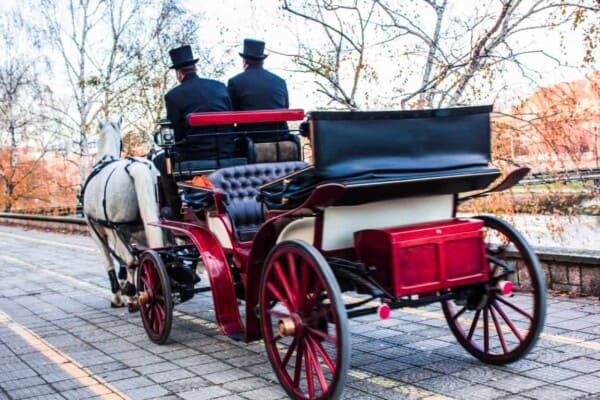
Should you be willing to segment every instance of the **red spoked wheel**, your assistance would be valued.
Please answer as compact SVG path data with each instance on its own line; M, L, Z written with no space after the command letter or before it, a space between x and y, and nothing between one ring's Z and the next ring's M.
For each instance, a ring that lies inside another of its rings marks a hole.
M292 240L279 243L269 254L262 273L259 297L260 316L264 342L271 363L281 384L292 399L337 399L343 390L350 359L350 343L346 312L338 283L330 267L321 254L312 245L300 240Z
M486 283L470 287L466 297L460 300L442 301L442 307L450 329L459 342L467 351L480 360L486 363L500 365L516 361L527 354L535 345L544 325L546 310L546 289L542 270L537 256L521 234L505 221L491 216L478 216L484 221L485 241L490 271L490 279Z
M159 254L152 250L148 250L142 255L137 275L138 300L140 305L140 310L144 327L150 339L155 343L160 344L164 344L167 340L170 333L172 321L173 307L170 282L166 267Z

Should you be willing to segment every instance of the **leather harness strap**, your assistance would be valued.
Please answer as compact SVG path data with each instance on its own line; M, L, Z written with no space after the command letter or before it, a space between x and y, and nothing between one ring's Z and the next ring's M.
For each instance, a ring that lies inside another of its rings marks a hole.
M133 221L121 222L117 223L109 220L106 206L108 182L117 168L114 168L109 174L106 180L103 192L102 207L103 205L104 220L99 219L88 216L87 217L92 223L90 225L96 235L102 242L109 251L112 256L122 265L126 265L125 261L108 245L108 240L99 234L94 224L97 224L113 230L125 246L132 257L137 258L138 250L132 246L128 238L126 238L119 228L121 226L126 226L140 223L139 218ZM83 207L83 202L85 190L90 181L97 175L107 166L119 160L111 156L102 158L99 162L95 164L92 170L85 181L79 197ZM130 173L129 168L134 162L140 162L145 164L151 169L151 164L145 160L138 160L132 157L126 157L127 163L124 168L130 179L134 180Z

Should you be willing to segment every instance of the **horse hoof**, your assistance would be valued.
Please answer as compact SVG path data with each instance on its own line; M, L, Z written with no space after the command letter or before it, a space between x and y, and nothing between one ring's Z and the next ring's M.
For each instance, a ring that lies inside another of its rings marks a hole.
M128 309L129 313L134 313L138 311L139 311L140 307L138 303L128 303Z
M111 301L110 306L112 308L121 308L125 306L123 303L115 303Z

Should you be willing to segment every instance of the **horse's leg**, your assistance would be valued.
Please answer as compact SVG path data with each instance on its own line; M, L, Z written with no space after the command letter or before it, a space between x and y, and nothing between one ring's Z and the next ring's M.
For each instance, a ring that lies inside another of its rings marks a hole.
M127 304L129 312L135 312L139 310L139 306L137 300L137 293L136 293L134 272L135 268L135 261L134 256L130 251L130 246L125 242L129 238L118 233L116 230L111 230L112 243L116 253L121 257L122 261L120 265L119 278L122 278L122 274L125 275L124 280L120 282L121 294L127 298Z
M104 258L104 267L108 274L113 296L111 303L111 308L119 308L124 306L124 304L121 295L121 286L116 274L113 261L108 246L108 237L105 228L96 224L93 224L91 221L87 220L91 236L96 241L100 248Z

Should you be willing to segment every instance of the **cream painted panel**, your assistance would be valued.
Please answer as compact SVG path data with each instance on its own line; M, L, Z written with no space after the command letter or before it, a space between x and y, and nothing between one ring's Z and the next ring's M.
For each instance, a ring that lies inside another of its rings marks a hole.
M355 206L327 207L324 212L323 242L322 249L329 250L353 247L353 232L365 229L374 229L440 220L452 218L453 212L453 194L445 195L394 199Z
M287 225L285 227L279 235L277 242L278 243L284 240L295 239L301 239L313 245L314 235L315 217L307 217L299 219L295 220Z
M220 243L222 248L230 249L232 248L232 244L227 230L223 222L220 218L207 216L208 226L211 232L216 236Z

